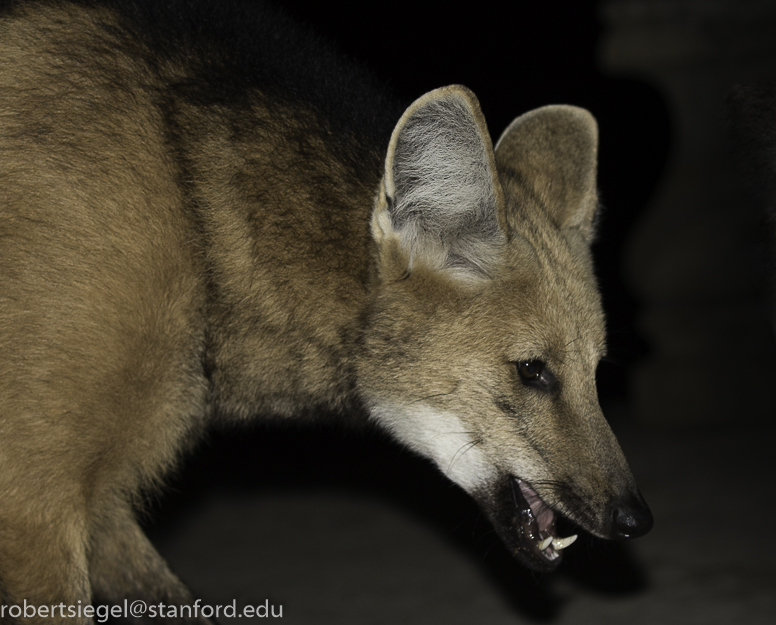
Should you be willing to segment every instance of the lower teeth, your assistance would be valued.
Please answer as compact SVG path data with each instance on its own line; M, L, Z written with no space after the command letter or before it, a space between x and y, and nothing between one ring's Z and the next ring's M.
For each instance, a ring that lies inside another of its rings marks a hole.
M564 538L559 538L547 537L538 544L540 552L546 550L552 543L552 547L557 551L563 550L575 542L578 536L573 534L572 536Z
M577 538L577 535L572 535L572 536L560 539L560 538L552 540L552 544L555 550L561 550L566 548L575 542Z

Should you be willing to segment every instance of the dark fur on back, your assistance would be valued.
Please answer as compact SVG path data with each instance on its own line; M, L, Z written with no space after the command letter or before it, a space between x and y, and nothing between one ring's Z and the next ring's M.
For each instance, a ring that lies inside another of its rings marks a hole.
M282 106L299 106L313 110L328 128L328 141L342 141L342 154L353 167L375 170L374 153L364 150L363 145L378 147L384 152L393 127L404 108L360 63L345 58L330 44L271 4L262 0L92 0L1 0L0 12L38 3L44 5L73 4L91 7L107 7L121 16L121 32L106 23L106 34L127 44L132 53L167 80L194 104L244 106L253 90L260 90L269 102Z
M283 267L285 271L268 277L278 300L288 303L298 296L287 287L285 272L311 275L311 299L335 288L349 302L367 281L368 216L390 134L402 111L360 66L337 57L332 48L264 2L188 0L35 0L5 4L10 14L50 7L73 33L53 31L45 52L56 101L72 101L78 113L56 119L56 104L30 91L28 107L36 112L20 123L33 142L52 141L63 154L49 152L46 157L70 167L65 137L80 137L84 124L95 143L122 135L125 122L147 113L158 119L184 203L180 208L198 231L200 250L213 250L225 223L246 223L257 241L285 239L284 246L263 246L260 256L267 267ZM209 339L203 347L206 374L214 379L214 398L232 395L236 386L269 396L257 379L250 384L217 377L245 356L222 356L243 338L229 334L247 316L265 332L274 333L271 310L228 297L229 282L254 279L246 255L235 254L203 257L209 293L210 328L223 328L221 346ZM337 375L337 389L327 393L337 405L302 396L292 409L264 402L261 409L268 413L296 414L301 406L343 410L342 397L351 397L349 375ZM246 415L257 410L251 396L218 406L225 413ZM331 344L325 344L319 354L335 371L342 368ZM353 281L334 280L338 270L346 270ZM291 377L310 380L310 372L290 372ZM67 11L72 6L94 9L88 13ZM133 105L146 97L154 108ZM240 193L238 199L225 194L226 186ZM314 334L299 324L301 337ZM337 334L351 332L340 324ZM228 172L228 179L218 179L219 172ZM137 156L127 152L128 165ZM64 19L55 10L65 8Z

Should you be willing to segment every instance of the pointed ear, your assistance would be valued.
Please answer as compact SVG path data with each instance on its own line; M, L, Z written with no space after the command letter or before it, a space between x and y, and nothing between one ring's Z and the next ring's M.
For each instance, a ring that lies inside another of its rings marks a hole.
M491 141L478 103L472 92L461 86L451 86L430 92L413 103L402 116L393 132L386 159L383 182L373 217L373 234L379 245L388 237L397 242L406 260L405 271L421 265L437 270L450 270L453 275L472 277L488 276L505 237L497 224L503 194L497 176Z
M596 180L598 138L597 122L587 110L571 106L555 105L533 110L515 119L505 131L497 143L495 151L499 171L518 180L520 184L530 186L533 193L545 203L551 218L558 227L579 229L588 241L592 241L598 204ZM507 222L511 223L515 220L507 214Z

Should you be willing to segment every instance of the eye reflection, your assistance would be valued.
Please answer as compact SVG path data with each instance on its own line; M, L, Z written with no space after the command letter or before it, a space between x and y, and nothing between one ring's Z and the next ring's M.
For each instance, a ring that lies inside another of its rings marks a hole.
M544 369L544 362L537 360L530 361L521 361L517 363L518 373L524 381L535 381L539 379Z

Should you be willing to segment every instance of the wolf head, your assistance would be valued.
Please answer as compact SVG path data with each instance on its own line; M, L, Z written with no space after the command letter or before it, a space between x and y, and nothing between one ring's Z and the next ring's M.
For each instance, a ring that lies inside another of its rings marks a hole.
M559 564L561 552L573 539L556 536L555 520L560 514L600 538L622 538L642 535L650 529L653 520L598 404L594 372L605 351L605 321L589 255L597 207L596 180L597 126L589 112L569 106L548 106L516 118L493 148L476 97L464 87L454 86L427 93L406 111L393 132L372 220L372 234L376 243L378 278L358 365L361 390L373 417L399 440L436 463L447 476L475 497L508 547L531 568L548 571Z

